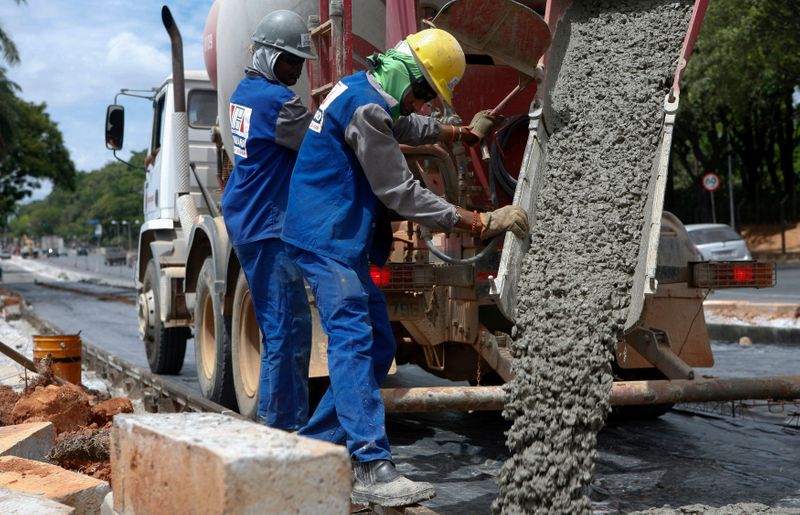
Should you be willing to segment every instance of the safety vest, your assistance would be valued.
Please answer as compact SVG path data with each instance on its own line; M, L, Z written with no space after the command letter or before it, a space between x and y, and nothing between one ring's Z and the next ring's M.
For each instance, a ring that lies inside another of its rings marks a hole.
M391 248L392 234L385 207L373 192L354 152L345 140L345 132L357 108L370 104L376 104L390 114L390 108L383 96L369 83L365 71L343 79L333 88L315 114L304 139L292 174L286 218L281 236L284 241L302 249L335 259L355 268L367 259L379 265L384 264Z
M235 167L226 184L222 199L222 209L231 242L235 245L248 243L264 239L280 237L285 215L291 172L298 153L275 142L276 126L283 105L296 96L289 88L261 77L247 75L239 84L231 97L229 113L234 147Z

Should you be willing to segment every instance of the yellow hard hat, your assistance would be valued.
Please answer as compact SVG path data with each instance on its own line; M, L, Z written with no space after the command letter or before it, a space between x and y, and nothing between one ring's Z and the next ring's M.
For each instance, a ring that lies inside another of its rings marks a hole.
M429 28L408 36L406 40L414 56L426 79L447 104L452 106L453 90L463 76L466 66L465 55L458 41L449 33L441 29Z

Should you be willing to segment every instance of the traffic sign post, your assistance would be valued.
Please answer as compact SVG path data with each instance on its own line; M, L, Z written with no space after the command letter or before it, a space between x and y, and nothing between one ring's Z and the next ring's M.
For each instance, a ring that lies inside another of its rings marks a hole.
M720 188L721 182L720 176L714 172L708 172L702 176L702 187L709 192L710 196L712 216L712 222L716 224L716 218L715 203L714 192Z

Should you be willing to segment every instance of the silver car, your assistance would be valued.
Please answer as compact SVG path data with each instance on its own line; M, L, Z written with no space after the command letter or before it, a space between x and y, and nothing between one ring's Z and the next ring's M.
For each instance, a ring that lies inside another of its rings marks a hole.
M713 261L726 261L751 260L752 256L743 238L729 226L724 224L691 224L685 226L691 241L704 260Z

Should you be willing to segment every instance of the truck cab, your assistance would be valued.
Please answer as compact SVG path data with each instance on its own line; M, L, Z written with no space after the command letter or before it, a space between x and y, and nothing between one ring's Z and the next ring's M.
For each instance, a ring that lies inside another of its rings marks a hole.
M146 226L152 222L157 223L177 219L175 204L176 191L175 154L176 135L173 125L174 107L173 80L169 75L159 87L153 101L153 112L151 138L147 163L147 172L143 198L143 209ZM189 157L201 184L209 188L213 195L219 196L216 175L216 149L211 137L211 129L217 124L217 95L204 71L186 71L185 86L187 102ZM208 211L201 197L201 190L194 176L190 176L192 191L196 197L198 209Z

